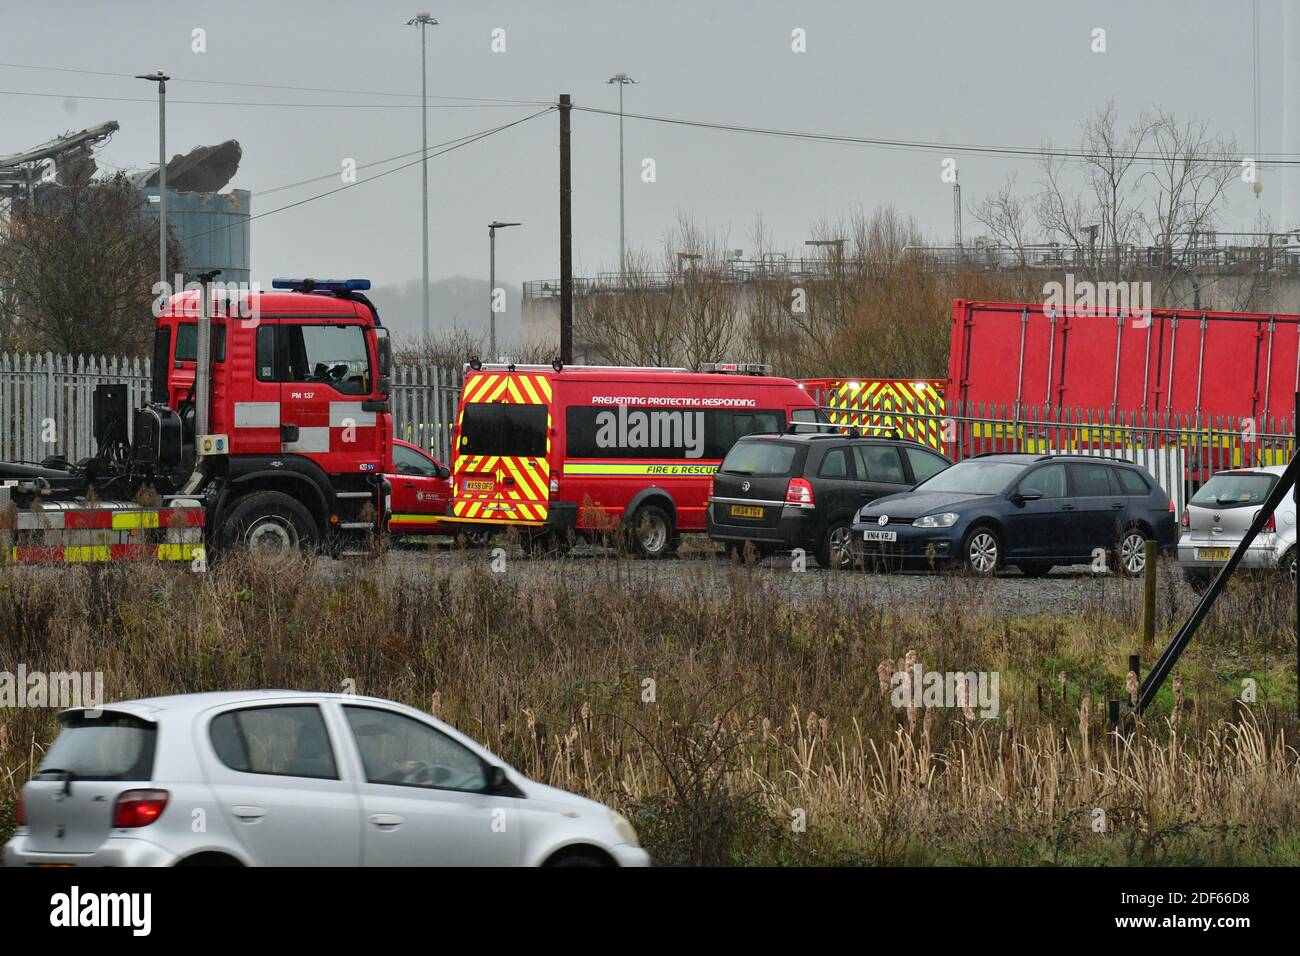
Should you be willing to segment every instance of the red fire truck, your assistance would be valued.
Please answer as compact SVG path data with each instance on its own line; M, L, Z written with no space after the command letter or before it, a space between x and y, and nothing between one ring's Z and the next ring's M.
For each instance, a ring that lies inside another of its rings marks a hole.
M793 380L768 376L766 365L708 364L700 373L678 368L636 368L563 365L557 361L551 366L484 365L475 361L468 366L453 433L453 499L447 522L489 530L517 528L526 549L552 548L575 537L627 535L636 554L653 559L674 551L681 533L705 531L705 512L712 476L731 445L744 434L785 431L791 423L824 421L806 390Z
M376 310L364 294L368 280L275 280L273 293L247 292L220 297L191 290L172 297L157 321L153 363L153 401L134 412L134 441L128 442L125 386L100 386L93 397L97 456L80 462L0 463L0 504L7 509L0 529L15 536L11 558L22 560L105 560L138 553L181 559L193 556L196 544L178 529L202 526L208 544L322 548L333 554L367 551L389 514L390 486L384 476L393 472L392 425L388 399L391 347ZM133 503L152 494L160 506L145 509Z

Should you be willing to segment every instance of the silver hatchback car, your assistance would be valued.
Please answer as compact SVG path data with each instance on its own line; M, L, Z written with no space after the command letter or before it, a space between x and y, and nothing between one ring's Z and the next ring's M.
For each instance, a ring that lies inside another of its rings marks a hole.
M125 866L214 865L337 866L529 865L644 866L650 862L628 820L600 803L529 780L463 734L424 713L390 701L348 695L257 691L182 695L105 705L99 713L78 708L60 713L62 728L21 795L17 833L4 848L4 865L102 865Z
M1222 471L1211 477L1191 498L1182 516L1182 532L1178 547L1178 560L1189 583L1198 590L1207 586L1240 542L1259 509L1283 472L1285 465ZM1296 505L1293 495L1287 494L1241 560L1240 568L1248 569L1279 569L1294 583L1296 572Z

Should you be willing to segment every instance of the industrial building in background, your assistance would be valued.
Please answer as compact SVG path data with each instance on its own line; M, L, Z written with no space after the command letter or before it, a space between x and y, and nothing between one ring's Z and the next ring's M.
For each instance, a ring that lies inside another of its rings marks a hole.
M220 192L236 174L243 153L238 141L230 140L214 146L200 146L185 154L176 154L166 165L168 228L181 245L186 278L220 269L222 282L249 282L251 265L250 191L238 189ZM98 169L92 151L107 141L120 125L111 121L78 133L66 134L34 148L11 154L0 154L0 229L4 228L7 212L13 202L39 202L44 191L89 180ZM155 216L159 201L158 166L127 176Z

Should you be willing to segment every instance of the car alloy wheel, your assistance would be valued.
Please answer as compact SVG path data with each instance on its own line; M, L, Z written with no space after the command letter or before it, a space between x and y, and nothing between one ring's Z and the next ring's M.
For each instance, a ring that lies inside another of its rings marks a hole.
M976 531L969 540L967 547L967 563L971 570L982 575L992 574L997 568L999 557L999 548L997 540L992 532L982 529Z
M828 549L833 567L837 569L843 569L848 567L853 559L852 543L853 537L850 527L846 526L837 526L830 532Z
M1122 569L1125 573L1131 576L1137 576L1143 573L1145 566L1145 548L1146 538L1141 532L1134 530L1126 533L1121 541L1119 557Z
M1297 573L1297 555L1296 551L1293 547L1283 558L1283 571L1288 581L1293 585L1296 583Z

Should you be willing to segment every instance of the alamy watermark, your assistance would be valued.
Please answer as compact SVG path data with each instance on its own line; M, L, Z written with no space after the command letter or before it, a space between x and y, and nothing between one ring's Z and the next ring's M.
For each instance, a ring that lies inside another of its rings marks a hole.
M224 312L226 316L256 322L260 319L260 299L261 287L259 282L220 281L215 279L207 285L211 300L219 306L225 306ZM195 280L185 282L182 274L175 274L174 282L158 281L151 286L153 316L159 319L167 309L170 299L182 292L198 292L199 296L187 301L181 311L181 315L198 317L203 300L204 284Z
M969 713L978 708L979 717L995 719L999 713L999 672L923 672L920 664L914 664L910 668L894 672L891 679L890 701L895 708L936 708L943 707L960 709Z
M1152 297L1150 282L1095 282L1088 280L1076 280L1073 274L1066 273L1065 282L1049 281L1043 285L1044 309L1053 309L1061 317L1090 317L1133 318L1135 327L1148 327L1151 321Z
M0 708L85 708L90 716L98 716L104 702L104 677L102 672L54 672L28 671L25 664L19 664L16 672L0 671Z

